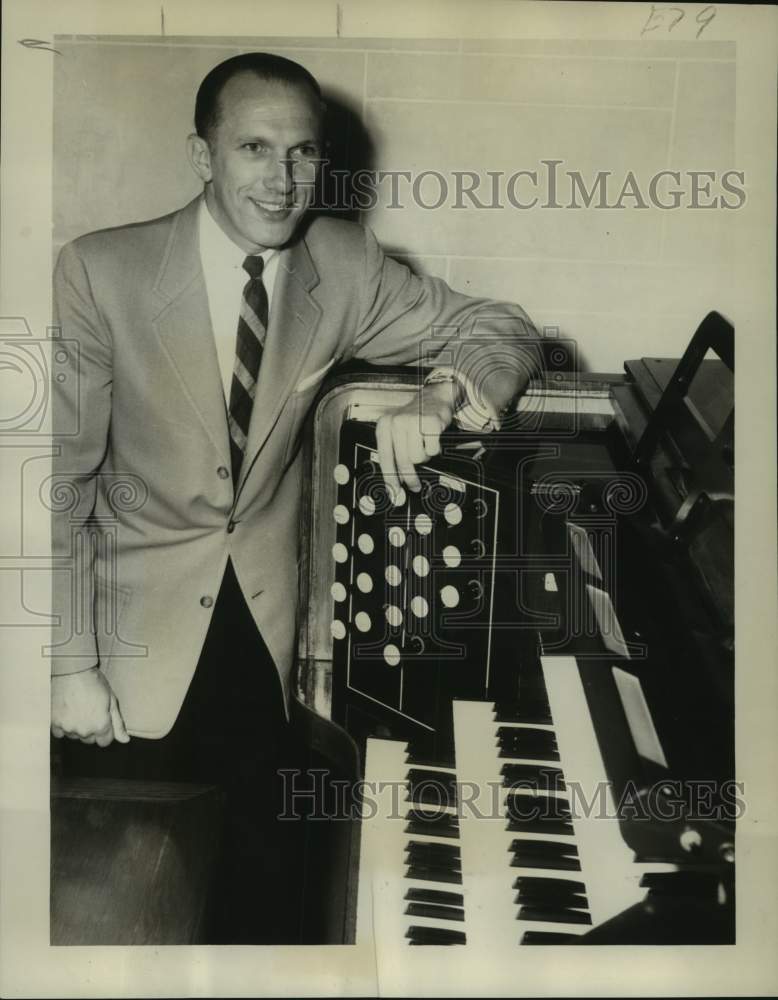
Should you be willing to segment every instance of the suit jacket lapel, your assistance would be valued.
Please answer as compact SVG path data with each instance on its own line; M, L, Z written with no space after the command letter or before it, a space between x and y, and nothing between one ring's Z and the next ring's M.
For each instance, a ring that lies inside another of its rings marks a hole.
M296 380L310 348L322 310L309 293L318 282L319 278L304 239L300 239L289 249L282 251L274 290L268 331L260 368L256 394L250 422L245 459L242 466L239 489L241 489L263 445L273 428L284 404L296 384Z
M174 368L184 391L217 450L229 467L230 460L229 437L224 397L199 250L198 212L202 197L198 197L174 216L169 240L154 290L165 302L153 323L163 348Z

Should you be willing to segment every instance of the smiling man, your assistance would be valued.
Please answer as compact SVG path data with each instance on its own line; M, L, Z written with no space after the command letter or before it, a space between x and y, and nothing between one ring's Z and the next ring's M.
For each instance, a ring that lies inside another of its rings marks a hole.
M62 250L55 274L55 303L71 371L54 384L54 429L79 426L77 435L59 437L54 483L68 486L75 502L53 516L55 614L59 617L52 681L52 733L65 741L66 768L72 773L214 782L226 793L226 823L212 939L216 942L292 941L292 919L262 902L289 895L290 837L274 824L277 769L293 759L286 714L295 641L301 466L299 439L304 418L328 370L355 357L376 363L431 363L428 341L435 334L436 352L448 346L446 370L435 374L413 405L382 418L377 430L380 461L388 481L419 488L413 465L440 451L439 437L463 403L492 423L524 387L536 362L532 327L520 307L455 294L440 280L420 278L383 254L370 230L335 218L308 218L322 146L323 106L318 84L302 66L276 56L251 52L214 67L199 87L188 157L205 190L191 204L160 219L83 236ZM130 484L136 499L127 503L120 485Z

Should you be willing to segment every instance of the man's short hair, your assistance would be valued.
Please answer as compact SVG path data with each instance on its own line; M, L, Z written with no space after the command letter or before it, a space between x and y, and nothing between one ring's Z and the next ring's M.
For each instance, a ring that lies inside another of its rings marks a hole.
M223 88L232 77L243 72L250 72L262 80L307 88L317 103L322 101L321 90L317 81L304 67L293 61L277 55L259 52L239 54L222 62L209 71L198 89L195 105L195 130L200 137L208 140L219 123L221 114L220 97Z

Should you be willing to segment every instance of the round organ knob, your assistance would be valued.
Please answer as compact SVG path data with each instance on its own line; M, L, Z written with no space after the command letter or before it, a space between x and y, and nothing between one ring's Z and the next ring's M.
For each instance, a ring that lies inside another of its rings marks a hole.
M459 566L461 562L461 554L458 548L453 545L447 545L443 550L442 554L446 566L450 568L455 568Z
M403 618L402 613L398 607L391 605L387 606L385 613L387 621L389 625L396 628L401 626Z
M388 644L384 649L384 659L389 666L397 666L400 662L401 656L400 651L396 645L392 644Z
M390 565L385 568L385 579L390 586L396 587L401 583L402 575L398 566Z
M681 833L679 837L680 844L684 851L691 853L697 851L702 845L702 837L699 831L693 828L687 827Z
M333 509L333 515L336 522L341 525L346 524L350 518L350 514L347 508L344 505L340 504Z
M412 565L414 571L419 577L424 577L428 575L430 571L430 564L426 557L422 555L418 555L414 557Z
M347 596L347 592L345 586L341 583L336 581L330 589L331 595L335 601L341 602L345 600Z
M452 585L446 585L441 590L440 594L443 605L447 608L455 608L459 603L460 598L458 589Z
M344 485L348 483L350 476L348 468L343 464L337 464L333 471L333 476L337 484Z
M395 547L402 547L405 543L406 538L405 531L399 526L395 525L390 528L388 534L388 539L391 545Z
M372 537L368 533L363 533L358 536L357 543L359 550L364 554L371 554L374 550L374 542Z
M338 542L333 545L332 550L333 559L338 563L345 563L348 558L348 551L346 547L343 543Z
M444 509L444 516L449 525L455 526L461 523L463 517L461 508L457 503L449 502Z
M368 573L363 572L358 574L356 581L358 589L363 593L367 594L371 592L373 588L373 581L371 577Z
M366 612L359 612L354 619L354 623L359 631L364 633L369 631L371 627L371 620L369 616Z
M411 601L411 610L416 617L422 618L427 616L429 609L428 604L424 597L417 595Z
M375 501L370 495L363 495L359 500L359 510L366 516L372 516L375 512L376 506Z
M432 520L428 514L421 513L416 516L414 521L414 525L417 532L421 535L426 535L430 533L432 529Z
M331 634L334 639L340 640L346 637L346 629L344 623L338 619L332 621L330 628Z

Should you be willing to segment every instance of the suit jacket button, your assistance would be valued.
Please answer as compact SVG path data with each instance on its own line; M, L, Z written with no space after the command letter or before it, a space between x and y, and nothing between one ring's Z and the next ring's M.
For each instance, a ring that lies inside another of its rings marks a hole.
M209 608L214 604L212 596L207 595L201 596L200 602L201 606L205 608Z
M231 533L235 530L236 524L235 520L231 520L228 522L227 529L227 533Z
M229 478L230 474L229 470L224 466L220 466L217 470L217 474L220 479L225 480Z

